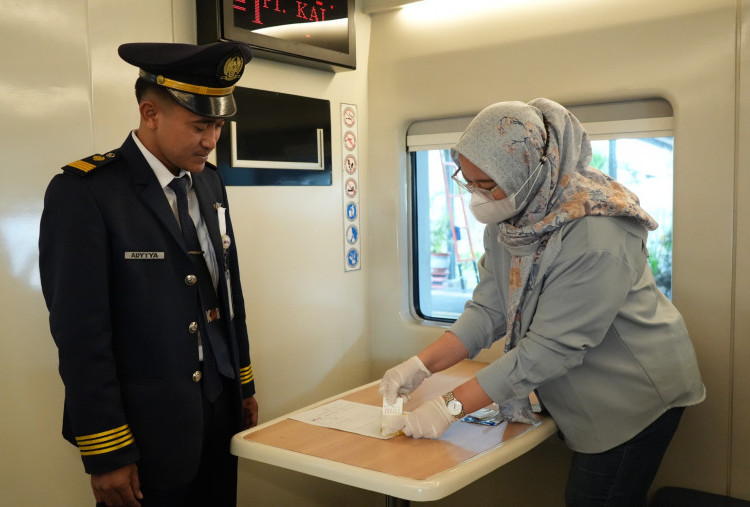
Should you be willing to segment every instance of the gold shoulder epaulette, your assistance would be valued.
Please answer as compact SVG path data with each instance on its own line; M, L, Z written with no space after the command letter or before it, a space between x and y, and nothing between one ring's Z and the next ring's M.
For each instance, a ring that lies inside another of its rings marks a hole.
M117 150L103 154L96 154L91 156L68 164L62 168L65 171L76 174L80 176L84 176L118 158L119 154Z

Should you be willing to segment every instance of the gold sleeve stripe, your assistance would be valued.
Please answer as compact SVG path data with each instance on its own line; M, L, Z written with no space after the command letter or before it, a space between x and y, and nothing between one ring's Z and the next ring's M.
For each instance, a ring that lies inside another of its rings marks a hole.
M248 366L240 369L240 379L242 384L244 384L248 383L253 380L254 377L251 364Z
M94 168L97 167L93 164L89 163L82 160L78 160L80 161L73 162L69 164L68 165L84 172L88 172Z
M75 438L82 456L96 455L111 452L134 443L134 438L128 424L107 431Z
M99 449L105 449L110 448L127 440L133 440L132 434L125 434L115 439L111 439L104 442L98 442L94 444L87 444L85 445L79 444L79 450L84 451L89 451Z
M102 437L110 436L111 437L119 433L125 432L130 433L129 427L126 423L125 425L106 431L94 434L87 435L76 437L77 444L84 444L88 441L94 439L99 439Z
M81 455L84 456L94 455L101 454L114 451L121 448L131 444L135 441L131 436L130 438L123 442L118 445L111 447L103 449L96 450L86 451L81 450Z
M110 442L116 439L121 439L124 437L132 436L131 430L123 430L123 431L110 435L94 439L77 440L77 445L80 447L89 446L95 444L99 444L103 442Z

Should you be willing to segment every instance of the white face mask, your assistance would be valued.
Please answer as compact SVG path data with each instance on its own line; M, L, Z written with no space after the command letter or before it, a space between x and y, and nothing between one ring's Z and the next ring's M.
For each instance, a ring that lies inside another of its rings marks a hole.
M517 212L514 204L510 197L500 200L490 200L480 193L475 192L471 194L470 205L470 210L477 221L484 224L498 223L506 220L514 216Z
M541 172L540 170L547 157L542 157L537 167L517 191L512 195L500 200L491 200L478 192L471 192L470 209L476 220L481 223L485 224L489 224L502 222L518 214L519 210L523 209L526 205L530 195L530 189L523 201L517 204L516 199L520 192L536 173L536 176L531 186L535 184Z

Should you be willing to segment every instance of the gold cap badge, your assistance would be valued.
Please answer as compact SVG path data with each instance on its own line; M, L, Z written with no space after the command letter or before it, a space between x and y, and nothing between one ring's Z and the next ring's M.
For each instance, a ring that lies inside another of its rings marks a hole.
M224 64L223 69L223 74L221 77L222 80L228 81L232 81L238 79L242 73L244 62L243 58L240 56L233 56L235 57L228 58Z

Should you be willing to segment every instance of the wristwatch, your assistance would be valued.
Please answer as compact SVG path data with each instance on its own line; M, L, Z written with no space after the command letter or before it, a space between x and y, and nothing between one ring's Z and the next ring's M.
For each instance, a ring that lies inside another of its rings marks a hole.
M449 413L457 420L467 416L463 409L463 406L461 402L455 398L453 391L443 394L442 396L447 408Z

